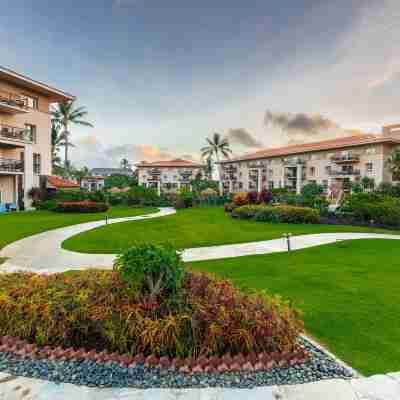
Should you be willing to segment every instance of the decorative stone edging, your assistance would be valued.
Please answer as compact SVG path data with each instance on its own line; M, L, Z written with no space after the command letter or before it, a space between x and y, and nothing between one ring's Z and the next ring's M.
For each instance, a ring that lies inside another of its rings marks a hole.
M98 352L91 350L69 348L65 349L60 347L54 348L48 346L40 347L14 337L8 336L4 336L0 338L0 353L7 353L21 358L40 359L47 359L51 361L91 361L102 364L116 363L125 368L134 368L139 364L144 364L145 367L150 367L190 374L195 373L211 373L267 371L277 367L285 367L299 365L307 361L309 357L307 351L304 347L300 346L297 352L292 352L281 353L275 352L270 354L264 353L255 354L255 353L245 356L241 354L234 356L227 354L221 357L206 357L202 356L196 359L190 358L180 358L158 357L154 355L150 355L146 357L142 354L134 356L127 354L110 353L106 351Z

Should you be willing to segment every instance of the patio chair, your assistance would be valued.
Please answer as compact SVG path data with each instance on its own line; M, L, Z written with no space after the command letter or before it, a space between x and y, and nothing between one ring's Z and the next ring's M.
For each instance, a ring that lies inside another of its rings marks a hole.
M8 203L7 202L6 207L10 213L12 211L17 211L17 205L14 203Z

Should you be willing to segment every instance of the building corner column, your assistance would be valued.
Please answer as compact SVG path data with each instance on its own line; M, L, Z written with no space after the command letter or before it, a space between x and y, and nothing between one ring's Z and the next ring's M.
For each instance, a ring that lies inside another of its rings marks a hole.
M296 174L296 192L297 194L301 194L302 184L302 165L300 164L297 165Z

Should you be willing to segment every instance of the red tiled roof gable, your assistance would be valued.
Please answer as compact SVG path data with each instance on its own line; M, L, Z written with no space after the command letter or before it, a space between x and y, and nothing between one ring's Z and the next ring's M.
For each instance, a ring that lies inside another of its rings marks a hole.
M143 162L143 161L135 165L138 167L178 167L197 168L201 168L202 164L182 159L175 159L173 160L167 160L151 162Z
M77 188L81 187L77 184L73 182L60 178L56 176L48 176L47 179L48 183L58 189Z

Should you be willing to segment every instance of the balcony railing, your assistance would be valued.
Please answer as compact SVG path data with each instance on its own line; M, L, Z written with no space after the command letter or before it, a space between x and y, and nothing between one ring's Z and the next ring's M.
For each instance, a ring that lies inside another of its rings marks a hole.
M264 162L252 162L248 163L248 168L252 168L256 169L265 168L266 166Z
M26 110L28 109L28 105L27 98L18 94L6 92L4 91L0 91L0 104L4 104L10 106L20 108Z
M342 163L356 163L360 161L360 156L356 154L349 154L345 155L335 155L331 158L334 162L339 164Z
M306 163L306 160L303 158L297 157L293 157L295 158L285 158L283 159L283 163L286 165L295 166L300 164L302 165Z
M0 159L0 171L3 172L23 172L24 170L24 165L22 161L13 159L1 158Z
M331 170L330 173L331 176L359 176L360 174L360 170Z
M31 142L33 138L30 137L29 132L25 129L3 124L0 124L0 141L2 138L5 139L14 141Z
M224 166L223 170L225 171L223 172L230 173L236 173L237 171L237 167L235 167L230 165L228 166Z

